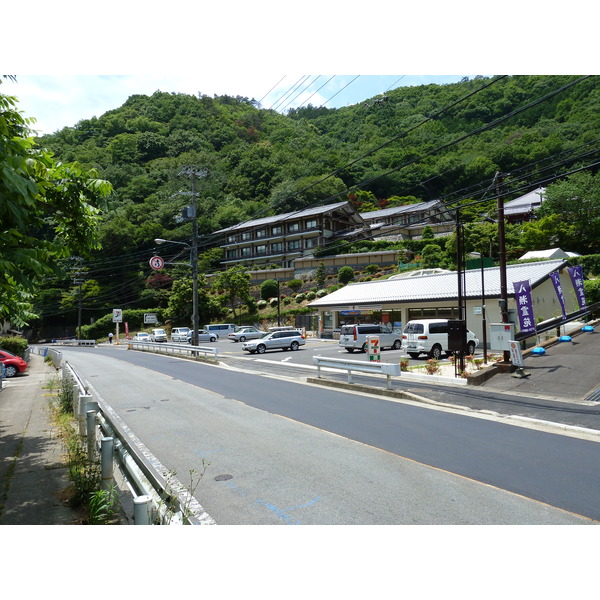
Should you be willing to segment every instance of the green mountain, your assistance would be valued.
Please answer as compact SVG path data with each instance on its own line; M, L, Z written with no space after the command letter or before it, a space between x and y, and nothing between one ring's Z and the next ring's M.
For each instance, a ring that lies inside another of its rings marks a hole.
M187 200L179 191L190 191L189 180L180 174L185 165L207 169L209 175L198 181L198 225L204 250L217 244L211 232L253 218L350 198L361 210L383 207L390 202L423 201L440 198L453 205L493 196L490 190L495 172L505 172L506 200L545 184L574 168L598 162L600 131L600 78L571 76L506 76L464 80L460 83L400 88L360 104L339 109L308 106L282 114L259 107L256 101L242 97L158 93L132 96L119 108L42 138L40 143L54 151L57 158L96 168L115 190L101 227L102 248L89 272L106 292L95 293L111 306L116 302L138 308L155 305L158 293L148 293L148 263L157 237L184 241L190 239L191 225L178 219Z

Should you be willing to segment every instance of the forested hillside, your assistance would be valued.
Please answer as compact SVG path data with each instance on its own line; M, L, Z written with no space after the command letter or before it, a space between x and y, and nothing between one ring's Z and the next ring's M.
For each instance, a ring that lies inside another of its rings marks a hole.
M215 244L211 232L252 218L350 198L360 210L441 198L451 206L494 197L493 179L496 172L505 172L504 187L506 200L551 182L566 172L598 163L600 131L600 78L571 76L478 77L455 84L400 88L358 105L337 109L307 106L282 114L261 108L253 99L226 96L214 97L157 92L151 96L133 95L120 107L40 139L61 161L77 161L113 184L114 192L100 228L102 246L88 276L98 284L87 296L138 308L157 305L157 276L149 287L149 260L157 237L185 241L190 239L191 225L177 220L188 199L177 192L189 190L189 180L179 174L185 165L207 169L208 175L197 183L202 251ZM466 219L476 219L486 206L465 210ZM205 271L217 264L206 259ZM57 290L47 289L48 301Z
M189 235L189 225L177 225L175 218L184 203L181 197L170 197L188 184L178 174L184 165L205 167L209 173L201 187L199 231L206 234L266 212L270 214L346 198L348 190L371 191L380 202L395 196L413 196L422 200L444 197L460 200L478 192L497 171L526 173L532 186L542 169L589 150L590 143L595 150L600 132L600 92L598 76L589 78L543 101L544 97L579 79L573 76L520 76L501 78L480 78L456 84L399 88L378 99L342 109L304 107L283 115L256 107L256 102L246 98L195 96L157 92L151 96L131 96L123 106L42 139L61 160L82 162L83 166L95 168L114 185L115 195L103 227L103 253L108 255L139 250L157 236L180 239ZM541 99L540 103L512 116L508 116ZM495 120L506 119L493 128ZM476 133L487 125L491 129Z

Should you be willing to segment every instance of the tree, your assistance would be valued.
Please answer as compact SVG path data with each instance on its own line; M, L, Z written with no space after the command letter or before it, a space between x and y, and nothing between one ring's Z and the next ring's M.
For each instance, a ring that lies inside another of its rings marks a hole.
M97 226L103 199L113 190L109 182L99 179L95 170L85 171L76 163L60 163L55 160L51 152L36 145L29 128L30 119L25 119L17 109L17 99L0 94L0 232L0 320L8 318L18 327L25 326L34 316L30 302L44 277L59 272L59 259L75 253L86 257L91 250L97 248Z
M435 239L435 236L432 228L430 225L426 225L424 228L421 236L423 240L431 240Z
M600 177L598 173L594 175L588 171L572 174L565 180L548 186L545 199L538 211L539 218L553 214L558 215L563 222L571 224L574 228L574 247L568 249L584 254L593 253L597 247L600 236Z
M315 278L317 283L318 288L323 288L325 284L326 278L326 270L323 262L320 262L316 270Z
M224 290L228 299L230 305L233 312L234 318L236 318L235 306L238 299L245 303L250 294L250 276L246 271L245 267L239 265L231 268L224 272L219 273L215 278L213 284L213 288Z
M441 267L445 257L442 248L437 244L428 244L423 247L422 253L422 268L436 268Z
M340 268L338 272L338 282L343 285L345 285L354 279L354 270L349 266L345 266Z

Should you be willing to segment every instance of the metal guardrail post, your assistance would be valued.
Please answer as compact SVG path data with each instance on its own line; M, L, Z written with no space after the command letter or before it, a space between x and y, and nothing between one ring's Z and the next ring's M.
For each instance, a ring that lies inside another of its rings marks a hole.
M113 437L103 437L101 441L101 488L108 491L113 485Z
M150 525L151 523L150 517L151 503L151 497L148 495L139 495L134 500L134 525Z
M82 437L86 435L86 413L88 409L86 408L86 404L92 402L92 396L87 394L83 394L79 393L79 387L78 390L78 397L77 412L79 428L79 433Z
M96 410L88 410L86 414L87 428L87 446L88 460L93 461L95 453L95 434Z

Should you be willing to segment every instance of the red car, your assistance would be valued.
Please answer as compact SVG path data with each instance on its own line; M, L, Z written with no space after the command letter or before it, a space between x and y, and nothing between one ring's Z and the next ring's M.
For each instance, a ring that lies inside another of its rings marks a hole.
M0 362L3 364L6 377L12 377L19 373L23 373L27 369L28 365L26 361L21 358L1 349L0 351Z

